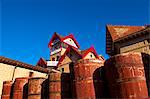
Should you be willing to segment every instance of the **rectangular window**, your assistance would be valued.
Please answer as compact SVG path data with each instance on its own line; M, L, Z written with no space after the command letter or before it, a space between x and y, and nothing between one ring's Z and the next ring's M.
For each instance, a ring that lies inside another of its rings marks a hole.
M62 72L64 72L64 68L62 68Z
M33 72L29 72L29 77L33 77Z

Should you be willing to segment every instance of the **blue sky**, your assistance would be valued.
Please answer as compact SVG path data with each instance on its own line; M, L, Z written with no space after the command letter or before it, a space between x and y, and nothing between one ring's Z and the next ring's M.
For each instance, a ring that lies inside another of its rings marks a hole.
M66 35L70 33L74 34L74 35L81 47L81 49L85 49L94 44L96 50L98 54L102 54L105 58L109 58L108 57L105 51L105 28L106 24L123 25L144 25L150 23L149 15L149 8L150 4L149 0L0 0L0 55L32 64L36 64L36 63L40 57L44 57L45 59L49 59L49 53L48 43L54 32L57 32L62 35Z

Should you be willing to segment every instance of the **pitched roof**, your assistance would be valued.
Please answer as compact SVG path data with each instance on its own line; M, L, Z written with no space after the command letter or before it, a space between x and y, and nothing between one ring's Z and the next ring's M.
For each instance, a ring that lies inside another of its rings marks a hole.
M1 56L0 57L0 63L8 64L11 65L24 68L33 70L45 73L48 73L48 70L45 68L43 68L39 66L35 66L25 63L18 61L14 60Z
M99 58L98 54L97 54L95 49L92 45L92 47L88 48L89 49L81 50L80 54L81 53L83 59L89 52L91 52L97 57L95 58Z
M41 66L45 68L47 67L47 63L45 59L41 57L37 63L37 65Z
M92 52L96 57L97 58L99 59L99 57L97 53L96 52L96 51L93 46L85 50L81 50L81 51L74 47L70 46L69 46L65 52L61 57L57 65L58 66L64 59L68 52L69 54L70 50L72 50L76 52L80 57L81 55L81 58L83 58L90 52Z
M145 26L132 26L118 25L106 25L106 28L108 32L109 32L111 36L113 41L114 41L123 37L131 34L142 30L145 29Z
M70 34L64 37L55 32L52 37L48 45L48 47L51 47L52 45L53 40L56 38L57 38L61 41L66 40L64 39L70 38L74 40L72 41L74 41L78 48L80 48L80 47L78 43L74 37L74 35L72 34ZM67 42L66 44L68 45Z
M55 32L54 33L49 43L48 42L48 47L51 47L53 40L57 38L62 41L63 38L64 37L60 35Z
M101 55L99 55L99 59L105 61L105 58Z
M62 62L67 54L68 53L72 50L76 52L79 56L81 56L82 59L82 56L78 50L77 48L70 46L69 45L65 52L60 58L58 63L57 66Z

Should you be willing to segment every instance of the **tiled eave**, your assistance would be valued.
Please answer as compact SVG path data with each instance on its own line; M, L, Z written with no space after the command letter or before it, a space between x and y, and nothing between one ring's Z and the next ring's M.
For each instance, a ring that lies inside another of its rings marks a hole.
M131 34L123 37L116 40L113 41L115 42L123 42L127 40L132 39L136 37L144 35L149 33L150 35L150 27L149 27L145 28L145 29Z
M1 56L0 57L0 63L2 63L15 66L23 68L30 69L36 71L38 71L44 73L48 73L48 70L39 66L35 66L28 64L18 61L14 60Z

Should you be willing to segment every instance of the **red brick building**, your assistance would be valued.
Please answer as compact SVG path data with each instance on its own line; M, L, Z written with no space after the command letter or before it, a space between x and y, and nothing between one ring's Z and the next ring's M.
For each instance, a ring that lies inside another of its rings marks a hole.
M50 49L50 56L49 60L47 60L40 58L35 67L25 66L29 68L34 68L38 70L42 71L48 75L47 77L34 77L32 76L15 78L15 81L4 81L3 86L2 99L63 99L69 99L73 98L78 99L93 99L106 98L137 99L147 99L149 96L150 85L149 76L149 59L148 61L149 55L149 39L150 30L149 26L120 26L106 25L106 51L111 57L105 61L104 57L97 54L97 53L93 46L89 48L84 50L80 50L80 46L79 45L72 34L64 37L59 35L60 34L54 33L48 45ZM6 64L8 59L5 59ZM14 60L13 64L16 63Z

